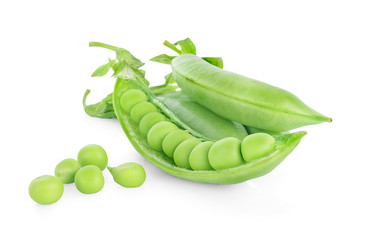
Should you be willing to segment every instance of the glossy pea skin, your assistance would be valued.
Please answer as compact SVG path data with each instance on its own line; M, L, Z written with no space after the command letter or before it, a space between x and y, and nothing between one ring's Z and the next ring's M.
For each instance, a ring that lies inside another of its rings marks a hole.
M76 173L80 168L81 167L79 163L74 159L70 158L62 160L55 168L55 170L54 172L56 177L57 177L62 180L63 183L66 184L72 183L74 182L74 178Z
M148 133L151 128L156 124L162 121L166 121L167 119L164 115L158 112L153 112L146 114L140 121L139 126L139 130L142 135L147 136Z
M101 191L104 185L104 178L101 169L96 166L92 165L82 167L76 174L75 177L75 185L78 190L83 193L88 194L92 194Z
M106 167L108 162L108 158L106 152L101 146L94 144L90 144L85 146L79 151L78 156L78 161L81 166L92 165L94 165L98 167L103 171Z
M210 164L208 158L208 154L211 147L211 146L215 143L211 141L207 141L199 144L192 150L189 156L189 163L192 169L195 170L213 170L213 169Z
M236 138L232 137L227 137L216 142L212 145L209 151L208 156L210 165L216 170L221 170L236 167L245 164L241 154L241 141Z
M149 131L147 135L147 140L151 148L158 151L162 151L162 142L166 136L170 132L178 129L178 127L174 124L170 122L166 121L161 121L153 126Z
M268 155L275 150L275 140L271 135L264 133L257 133L249 135L242 140L241 149L242 154L243 158L246 162L249 162L255 159L259 159L260 158Z
M148 96L147 98L146 94L139 90L135 89L131 89L125 92L124 92L120 98L120 105L123 110L127 113L130 113L131 109L138 103L148 101Z
M187 132L180 129L178 129L169 133L164 139L162 143L162 148L164 153L168 156L172 158L175 150L179 144L188 139L193 138L194 137Z
M194 147L201 143L201 141L195 138L191 138L193 139L189 139L179 144L175 150L173 155L174 161L176 165L182 168L191 169L191 167L189 163L189 156Z
M148 102L141 102L137 104L131 109L130 114L131 119L136 123L139 123L142 118L147 114L151 112L156 112L158 111L157 107L153 104Z
M28 191L31 198L36 202L40 204L51 204L57 202L61 197L63 193L64 189L63 182L58 178L54 176L48 175L44 175L35 179L30 183Z
M113 177L115 181L115 182L124 187L131 188L133 188L141 186L144 182L146 178L146 173L144 169L140 164L132 162L128 162L113 168L109 167L108 168Z

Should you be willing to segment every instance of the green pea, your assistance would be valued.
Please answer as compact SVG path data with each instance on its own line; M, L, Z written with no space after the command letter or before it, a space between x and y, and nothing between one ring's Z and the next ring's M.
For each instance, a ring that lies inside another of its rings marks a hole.
M144 169L140 164L132 162L128 162L123 164L122 164L117 167L111 168L112 167L107 167L112 175L114 179L115 182L124 187L131 188L137 187L141 186L144 182L146 178L146 174Z
M127 91L123 93L123 94L120 98L120 105L123 110L127 113L130 113L130 111L132 108L132 107L141 102L148 101L148 96L147 98L146 94L139 90L135 89L131 89Z
M192 169L195 170L213 170L213 169L210 164L208 158L208 154L211 147L211 146L215 143L211 141L207 141L199 144L192 150L189 156L189 163Z
M98 167L103 171L106 167L108 162L108 158L106 153L104 149L100 146L95 144L90 144L85 146L79 151L78 156L78 161L81 166L92 165L94 165Z
M183 142L178 145L174 152L174 161L176 165L182 168L191 169L191 167L189 163L189 156L194 147L201 143L201 141L195 138L191 138L193 139L189 139Z
M241 153L241 142L239 139L232 137L227 137L216 142L212 145L209 151L208 156L209 162L212 167L216 170L220 170L225 169L236 167L244 163Z
M153 126L149 131L147 135L147 140L149 144L153 149L158 151L162 151L162 142L166 136L170 132L178 129L178 127L174 124L170 122L166 121L161 121Z
M72 183L74 182L74 178L76 173L80 168L80 165L75 159L69 158L61 161L55 168L55 176L61 179L63 183L67 184Z
M57 202L61 197L63 193L64 189L63 182L58 178L54 176L48 175L44 175L35 179L30 183L28 191L31 198L36 202L40 204L51 204Z
M241 149L242 154L243 158L246 162L249 162L255 159L259 159L260 158L268 155L275 150L275 140L271 135L264 133L256 133L254 134L249 135L242 140Z
M188 139L192 138L194 137L185 131L178 129L169 133L164 139L162 143L162 148L165 154L170 157L172 158L175 150L178 145L182 142Z
M153 112L146 114L140 121L139 126L139 130L142 135L147 136L147 135L149 131L155 124L160 122L162 121L166 121L167 119L164 115L158 112Z
M104 185L104 178L100 168L96 166L92 165L82 167L76 174L75 177L75 185L78 190L83 193L88 194L92 194L101 191Z
M131 118L134 122L139 123L142 118L147 114L151 112L156 112L158 111L157 107L153 104L148 102L141 102L137 104L131 109L130 114Z

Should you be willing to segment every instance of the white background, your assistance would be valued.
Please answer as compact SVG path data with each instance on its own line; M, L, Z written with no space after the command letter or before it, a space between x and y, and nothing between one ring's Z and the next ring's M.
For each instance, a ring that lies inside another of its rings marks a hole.
M372 239L373 189L372 125L373 35L373 10L371 1L181 1L35 1L2 1L0 5L1 115L1 196L0 201L1 239ZM81 102L82 96L87 87L93 90L87 101L94 104L112 91L115 80L109 77L92 79L89 74L115 54L107 50L88 47L88 41L100 41L125 48L146 63L147 78L154 84L163 83L163 76L169 72L169 66L148 62L150 58L161 53L172 53L161 45L166 39L172 42L189 37L196 43L198 56L223 56L226 69L284 88L296 94L307 104L333 119L333 123L301 127L309 133L290 156L277 168L266 176L235 185L221 186L189 182L167 175L143 159L130 144L117 121L92 118L84 114ZM108 171L104 170L105 188L97 194L85 195L78 192L73 184L65 186L64 196L55 204L43 206L32 201L28 194L28 186L31 180L41 175L53 173L55 165L64 158L75 157L80 148L89 143L101 144L107 151L110 165L114 166L131 160L143 164L148 177L142 188L126 189L114 183Z

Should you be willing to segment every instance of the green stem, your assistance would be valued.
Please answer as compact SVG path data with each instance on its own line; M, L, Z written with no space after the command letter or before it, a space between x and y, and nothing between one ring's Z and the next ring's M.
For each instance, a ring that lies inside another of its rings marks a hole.
M164 40L166 41L162 44L168 47L173 50L179 54L182 54L182 52L174 45L166 40Z
M98 42L89 42L89 46L92 47L100 47L115 51L118 51L120 48L107 44L102 43Z

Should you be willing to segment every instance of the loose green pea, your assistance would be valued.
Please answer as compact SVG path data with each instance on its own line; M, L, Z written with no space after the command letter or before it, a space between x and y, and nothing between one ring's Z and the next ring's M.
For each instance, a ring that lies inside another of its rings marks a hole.
M137 187L141 186L144 182L146 178L146 174L144 169L140 164L132 162L128 162L123 164L122 164L117 167L112 168L108 166L108 170L109 170L113 177L115 182L124 187L131 188Z
M132 108L132 107L141 102L148 101L148 96L147 98L146 94L139 90L135 89L131 89L123 93L123 94L120 99L120 105L123 110L127 113L130 113L130 111Z
M31 198L36 202L40 204L51 204L57 202L61 197L63 193L64 189L63 182L58 178L54 176L48 175L44 175L35 179L30 183L28 191Z
M170 157L172 158L175 150L178 145L182 142L188 139L193 138L193 136L188 133L187 132L180 129L178 129L169 133L164 139L162 143L162 148L165 154Z
M98 167L103 171L106 167L108 162L108 158L106 153L104 149L100 146L95 144L90 144L85 146L79 151L78 156L78 161L81 166L92 165L94 165Z
M158 151L162 151L162 142L166 136L170 132L178 129L178 127L174 124L170 122L166 121L161 121L153 126L149 131L147 135L147 140L149 144L153 149Z
M151 112L156 112L158 111L157 107L153 104L148 102L140 102L133 107L130 112L131 119L136 123L139 123L142 118L147 114Z
M213 169L210 164L208 158L208 153L211 147L211 146L215 143L211 141L207 141L199 144L192 150L189 156L189 163L192 169L195 170L213 170Z
M275 147L275 140L271 135L264 133L257 133L249 135L242 140L241 149L242 154L243 158L246 162L249 162L255 159L258 159L267 155L274 151Z
M183 142L178 145L174 152L174 161L176 165L182 168L191 169L191 167L189 163L189 156L194 147L201 143L201 141L195 138L191 138L193 139L189 139Z
M139 126L139 130L142 135L147 136L147 135L149 131L155 124L160 122L162 121L166 121L167 118L162 114L158 112L153 112L146 114L140 121Z
M76 173L80 168L80 165L75 159L69 158L61 161L55 168L55 176L61 179L63 183L67 184L72 183L74 182L74 178Z
M244 163L241 153L241 141L236 138L232 137L227 137L216 142L212 145L209 151L208 156L209 162L212 167L216 170L228 169L229 168L236 167Z
M104 178L100 168L96 166L92 165L82 167L76 174L75 177L75 185L78 190L83 193L88 194L92 194L101 191L104 185Z

